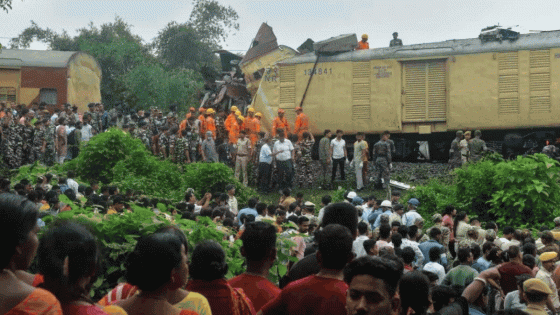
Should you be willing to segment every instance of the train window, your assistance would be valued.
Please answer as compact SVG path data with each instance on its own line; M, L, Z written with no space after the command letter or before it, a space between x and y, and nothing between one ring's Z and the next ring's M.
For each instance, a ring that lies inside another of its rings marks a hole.
M16 88L10 87L0 87L0 101L5 101L9 102L16 103Z
M57 103L57 91L56 89L46 88L42 88L40 91L40 102L44 102L47 104L52 105L56 105Z

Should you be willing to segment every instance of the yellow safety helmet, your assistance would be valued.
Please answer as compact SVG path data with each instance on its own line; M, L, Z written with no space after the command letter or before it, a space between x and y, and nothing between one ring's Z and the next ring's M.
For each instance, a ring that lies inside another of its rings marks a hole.
M253 112L254 114L255 110L255 109L251 107L249 107L248 110L248 112Z
M238 109L236 112L235 110L235 115L240 116L241 116L241 113Z
M211 108L207 110L206 113L207 114L215 114L215 110Z
M237 116L237 119L241 120L242 122L246 119L242 116Z
M232 106L230 110L230 111L236 113L234 112L238 111L238 108L236 106Z
M257 117L262 117L262 113L258 112L254 115Z
M368 39L368 35L367 34L363 34L362 37L362 39Z

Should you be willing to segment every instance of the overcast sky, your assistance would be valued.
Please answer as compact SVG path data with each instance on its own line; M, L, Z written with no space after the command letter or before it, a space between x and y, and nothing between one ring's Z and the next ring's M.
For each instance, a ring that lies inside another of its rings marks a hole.
M503 25L518 25L524 33L530 30L560 30L560 7L557 1L546 0L472 0L468 1L446 0L393 0L359 1L255 0L218 0L224 5L230 5L238 12L240 28L223 43L224 49L246 51L261 24L266 21L273 29L280 43L295 49L308 38L318 41L341 34L355 33L359 36L363 33L369 34L371 48L388 46L393 31L398 31L405 45L411 44L477 37L481 28L499 23ZM115 16L119 16L133 26L133 32L141 36L145 42L150 42L165 25L171 21L184 22L188 20L192 5L191 1L159 0L130 1L122 0L13 0L13 9L8 13L0 12L0 41L4 46L8 44L9 38L17 35L34 21L42 27L48 27L59 32L65 29L73 36L76 29L86 26L91 20L97 25L114 20ZM47 49L45 45L34 43L31 49Z

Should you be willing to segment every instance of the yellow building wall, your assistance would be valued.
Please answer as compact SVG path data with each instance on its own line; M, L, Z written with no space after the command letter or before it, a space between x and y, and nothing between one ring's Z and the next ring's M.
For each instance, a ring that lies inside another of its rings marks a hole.
M0 87L7 87L16 88L16 98L17 102L20 102L20 70L18 69L0 69Z
M83 112L87 110L87 104L94 102L95 103L101 102L100 86L102 77L101 70L93 57L85 54L78 54L69 62L68 73L68 97L67 102L78 107L79 112Z
M18 99L19 103L24 104L30 104L37 98L39 98L40 94L40 88L20 88L19 98Z

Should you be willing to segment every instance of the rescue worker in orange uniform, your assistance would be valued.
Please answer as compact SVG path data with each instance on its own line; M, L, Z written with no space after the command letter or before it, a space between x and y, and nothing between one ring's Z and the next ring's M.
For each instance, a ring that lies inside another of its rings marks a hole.
M239 109L235 106L232 106L230 110L230 113L226 119L224 125L226 130L229 132L230 128L232 123L237 121L236 117L236 113L238 110Z
M215 113L214 109L211 108L206 111L206 131L211 131L214 139L216 138L216 127L214 118Z
M259 112L258 111L255 115L255 116L257 123L257 135L261 130L261 124L262 114Z
M242 125L245 119L241 116L237 116L235 122L234 120L230 126L230 128L228 136L229 142L231 145L235 145L237 142L240 130L240 125Z
M297 117L295 123L294 130L294 134L298 134L298 141L302 141L304 132L309 131L309 119L307 115L303 113L303 109L300 107L296 107L295 112L296 110Z
M290 132L290 128L287 120L284 116L285 112L283 109L278 109L278 117L275 118L273 122L272 133L273 137L275 137L278 129L283 129L284 131L285 138L287 139Z
M188 112L185 117L186 117L185 120L182 121L179 126L178 136L180 136L183 130L185 130L187 125L188 125L188 119L192 116L195 111L195 109L194 107L190 107Z
M359 43L358 41L358 46L357 46L356 50L365 50L369 49L368 36L367 34L363 34L362 37L362 39Z
M206 110L205 108L201 107L200 106L199 111L200 114L198 118L199 122L199 134L202 136L200 137L204 137L207 130L206 127L206 119L204 114Z
M254 117L255 112L254 108L250 107L248 110L248 117L245 118L244 125L244 129L253 146L255 145L258 139L258 133L260 130L258 119Z

